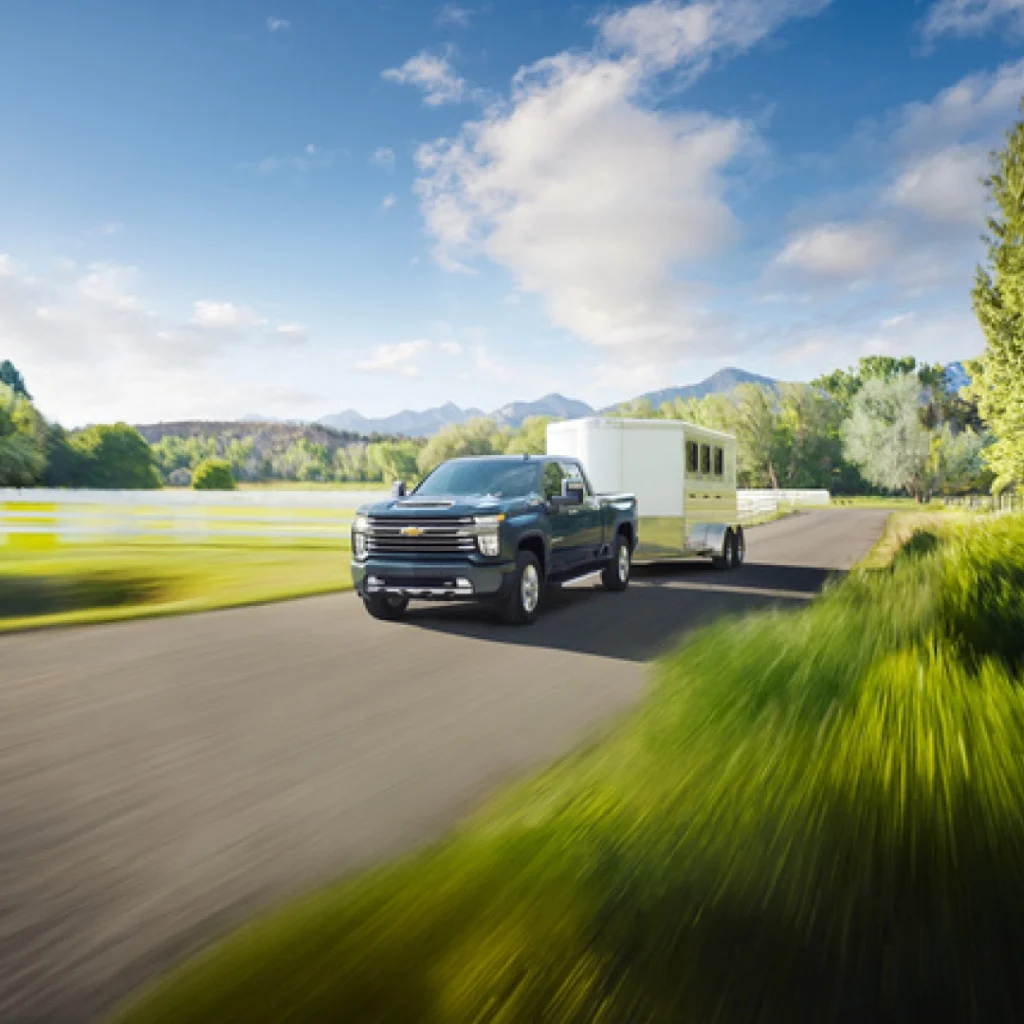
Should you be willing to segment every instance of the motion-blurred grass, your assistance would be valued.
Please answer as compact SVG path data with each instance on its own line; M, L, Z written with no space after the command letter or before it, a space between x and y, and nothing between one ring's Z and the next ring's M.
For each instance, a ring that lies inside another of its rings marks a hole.
M348 545L330 544L276 547L263 543L228 543L191 546L158 542L111 545L85 545L32 552L0 551L0 632L48 626L80 624L201 611L252 604L345 589L350 586Z
M743 1022L1024 1021L1024 521L1003 518L917 533L886 570L859 570L804 610L761 612L706 628L657 666L655 689L640 710L610 736L502 798L441 846L266 916L184 967L124 1015L124 1021L375 1022Z

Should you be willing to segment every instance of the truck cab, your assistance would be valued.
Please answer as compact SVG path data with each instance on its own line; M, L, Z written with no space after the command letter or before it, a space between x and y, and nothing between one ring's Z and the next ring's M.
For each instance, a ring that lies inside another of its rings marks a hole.
M446 601L467 600L491 603L507 623L532 623L539 614L544 588L600 571L607 590L622 591L628 586L633 552L638 541L636 499L630 494L595 495L583 464L577 458L552 456L485 456L449 460L430 473L410 495L398 484L390 500L359 508L352 529L352 578L369 614L382 619L401 619L411 600Z

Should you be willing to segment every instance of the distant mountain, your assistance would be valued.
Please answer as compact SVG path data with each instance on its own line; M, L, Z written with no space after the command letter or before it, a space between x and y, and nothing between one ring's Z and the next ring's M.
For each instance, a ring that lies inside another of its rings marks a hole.
M776 380L737 368L729 367L718 371L711 376L696 384L668 388L639 395L637 400L648 399L656 409L664 403L677 399L702 398L710 394L727 394L743 383L751 383L767 387L776 387L780 382Z
M585 402L568 398L558 393L552 393L532 402L511 402L489 415L503 426L519 427L525 419L536 416L548 416L559 419L573 419L593 415L594 409Z
M383 418L369 418L352 409L323 417L319 422L335 429L357 432L361 434L381 433L390 435L429 436L450 425L462 424L473 418L485 417L493 419L503 426L518 427L527 417L543 415L559 418L573 418L591 414L594 410L585 403L554 393L532 402L513 402L489 414L477 408L463 409L452 403L421 411L406 410Z
M335 429L357 432L364 435L375 433L391 435L400 434L411 436L429 436L450 425L463 423L470 419L483 416L483 411L473 408L464 410L452 403L448 403L442 406L421 411L407 410L381 418L368 418L351 409L321 418L319 422Z

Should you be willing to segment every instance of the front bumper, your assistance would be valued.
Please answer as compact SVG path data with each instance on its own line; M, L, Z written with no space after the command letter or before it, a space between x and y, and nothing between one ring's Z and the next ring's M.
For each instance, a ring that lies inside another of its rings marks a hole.
M493 598L506 593L514 582L515 562L479 562L464 560L454 560L446 562L426 562L419 560L399 560L371 558L364 561L352 561L351 568L353 583L360 596L383 593L423 600L467 600Z

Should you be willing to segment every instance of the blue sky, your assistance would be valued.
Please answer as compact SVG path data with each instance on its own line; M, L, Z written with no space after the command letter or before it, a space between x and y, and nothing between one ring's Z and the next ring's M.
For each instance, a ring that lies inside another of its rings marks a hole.
M452 401L486 408L556 390L602 405L656 387L692 382L728 363L786 379L804 379L877 351L943 361L974 355L982 344L968 304L972 267L982 255L985 156L1016 117L1024 87L1024 0L708 0L631 4L434 0L210 0L157 4L126 0L4 0L0 9L0 353L21 367L46 414L72 425L107 419L233 418L251 413L310 419L352 406L369 415Z

